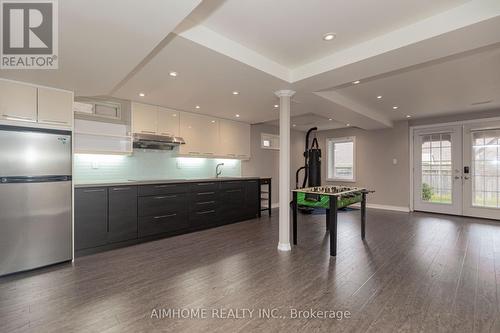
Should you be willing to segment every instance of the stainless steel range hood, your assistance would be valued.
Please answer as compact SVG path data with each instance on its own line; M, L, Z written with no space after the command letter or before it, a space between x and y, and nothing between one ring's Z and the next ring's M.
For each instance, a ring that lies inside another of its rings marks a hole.
M133 147L143 149L166 150L173 150L175 147L185 143L184 139L181 137L168 136L151 134L135 133L133 136Z

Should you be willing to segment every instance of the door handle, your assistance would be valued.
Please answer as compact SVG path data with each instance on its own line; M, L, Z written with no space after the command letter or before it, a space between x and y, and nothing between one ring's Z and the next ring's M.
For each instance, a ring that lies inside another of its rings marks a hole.
M176 195L172 195L168 196L157 196L153 198L155 199L159 199L157 200L161 199L174 198L175 198L178 196Z
M460 176L455 176L454 179L457 180L461 178Z
M32 118L28 117L17 116L5 114L3 114L3 117L9 120L9 119L12 120L27 121L32 122L36 122L36 120Z
M48 120L42 119L41 122L49 123L58 124L62 124L69 125L69 123L64 121L60 121Z
M467 180L471 177L465 176L464 175L464 179Z
M170 214L158 216L155 216L154 219L157 219L155 220L171 217L173 217L177 215L175 212L174 214Z

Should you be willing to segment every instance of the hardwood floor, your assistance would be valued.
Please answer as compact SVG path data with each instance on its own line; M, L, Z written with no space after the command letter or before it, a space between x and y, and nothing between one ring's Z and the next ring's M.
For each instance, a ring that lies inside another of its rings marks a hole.
M359 234L359 211L340 212L338 229L339 235L337 258L330 257L324 215L299 216L299 244L287 253L277 252L278 232L277 210L273 216L143 244L79 258L72 264L64 264L32 272L0 278L0 332L143 332L152 331L191 332L284 331L317 332L500 332L500 223L475 219L418 213L411 214L368 209L366 242L361 242ZM352 318L342 320L309 318L283 319L258 318L258 309L279 308L279 315L289 316L292 309L349 311ZM152 309L203 308L209 312L207 319L151 319ZM212 319L212 310L222 309L254 309L253 318L235 319Z

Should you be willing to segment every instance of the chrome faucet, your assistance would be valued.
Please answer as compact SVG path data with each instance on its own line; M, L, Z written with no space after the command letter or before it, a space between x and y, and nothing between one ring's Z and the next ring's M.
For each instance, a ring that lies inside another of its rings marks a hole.
M222 171L223 170L218 168L225 165L223 164L225 163L219 163L218 165L217 163L216 170L216 178L217 178L221 175Z

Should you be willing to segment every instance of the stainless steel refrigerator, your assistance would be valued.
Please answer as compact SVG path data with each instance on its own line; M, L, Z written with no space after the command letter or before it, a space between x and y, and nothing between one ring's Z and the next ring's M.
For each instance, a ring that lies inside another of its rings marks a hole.
M72 174L71 133L67 131L52 130L7 126L0 126L0 276L16 272L28 270L72 259Z

